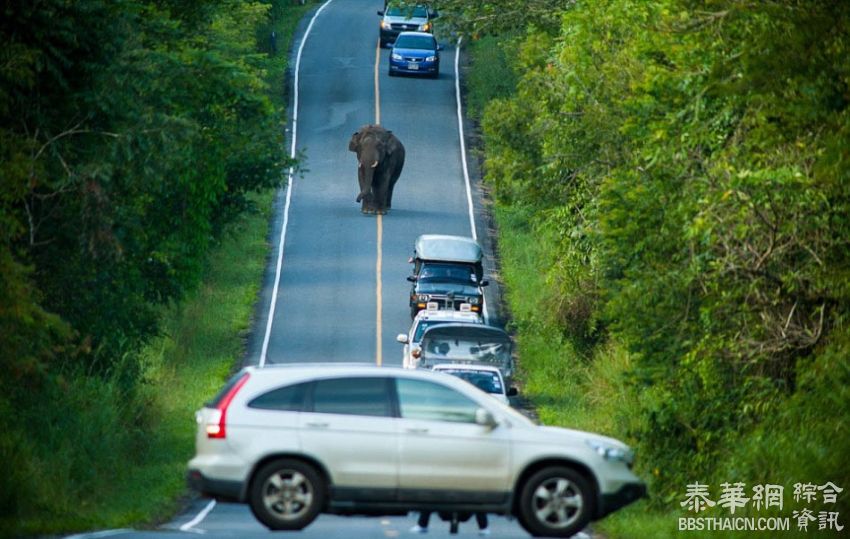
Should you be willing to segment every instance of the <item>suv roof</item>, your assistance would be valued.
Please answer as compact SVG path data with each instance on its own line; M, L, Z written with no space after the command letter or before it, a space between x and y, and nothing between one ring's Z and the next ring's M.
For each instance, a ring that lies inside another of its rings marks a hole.
M482 260L483 254L480 246L473 238L460 236L431 234L423 234L418 237L415 243L415 257L423 260L444 261L451 261L467 263L477 263Z

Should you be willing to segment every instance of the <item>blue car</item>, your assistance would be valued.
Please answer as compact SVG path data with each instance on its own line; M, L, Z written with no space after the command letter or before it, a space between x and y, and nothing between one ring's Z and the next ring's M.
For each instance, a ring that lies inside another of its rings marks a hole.
M392 76L400 73L425 75L435 78L439 76L440 57L439 52L442 48L437 42L433 35L422 32L401 32L396 39L391 50L389 65L389 75Z

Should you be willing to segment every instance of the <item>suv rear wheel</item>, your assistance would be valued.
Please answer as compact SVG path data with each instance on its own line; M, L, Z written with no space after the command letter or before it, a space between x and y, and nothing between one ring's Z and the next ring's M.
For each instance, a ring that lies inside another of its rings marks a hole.
M299 530L309 525L318 515L325 504L326 486L320 475L311 466L300 461L288 459L281 459L266 464L255 474L249 495L249 503L252 511L256 518L272 530Z
M554 537L570 537L585 528L595 510L595 496L589 481L574 469L566 467L549 467L537 472L528 479L523 486L520 493L518 517L523 527L533 536Z

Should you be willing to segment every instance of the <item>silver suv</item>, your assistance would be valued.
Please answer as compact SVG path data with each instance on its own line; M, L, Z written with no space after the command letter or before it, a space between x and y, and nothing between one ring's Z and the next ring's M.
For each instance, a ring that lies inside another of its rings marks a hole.
M248 504L258 520L273 530L299 530L310 524L321 513L384 515L412 511L485 512L516 516L526 531L536 536L569 537L587 524L645 495L645 486L630 470L634 453L620 441L587 432L536 426L522 415L459 378L435 372L359 365L300 365L245 368L233 377L214 399L197 412L196 456L188 463L190 484L203 493Z
M438 13L425 4L405 5L393 2L387 4L384 9L376 12L381 18L379 30L380 44L382 48L388 44L394 42L401 32L413 31L433 33L433 20L439 17Z
M483 325L483 321L477 313L466 311L438 310L435 303L424 310L418 312L411 325L407 334L397 334L396 341L404 345L402 353L402 366L406 368L417 368L421 355L421 339L426 330L437 325L452 324L462 324Z

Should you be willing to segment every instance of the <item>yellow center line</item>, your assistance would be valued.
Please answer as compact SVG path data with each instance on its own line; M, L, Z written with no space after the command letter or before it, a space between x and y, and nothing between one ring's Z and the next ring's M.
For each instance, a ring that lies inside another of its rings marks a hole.
M377 226L377 251L376 274L376 362L377 366L382 366L382 217L379 213L376 220ZM374 76L375 100L375 123L380 125L380 97L379 76L380 54L381 50L380 45L380 41L378 39L376 46Z

